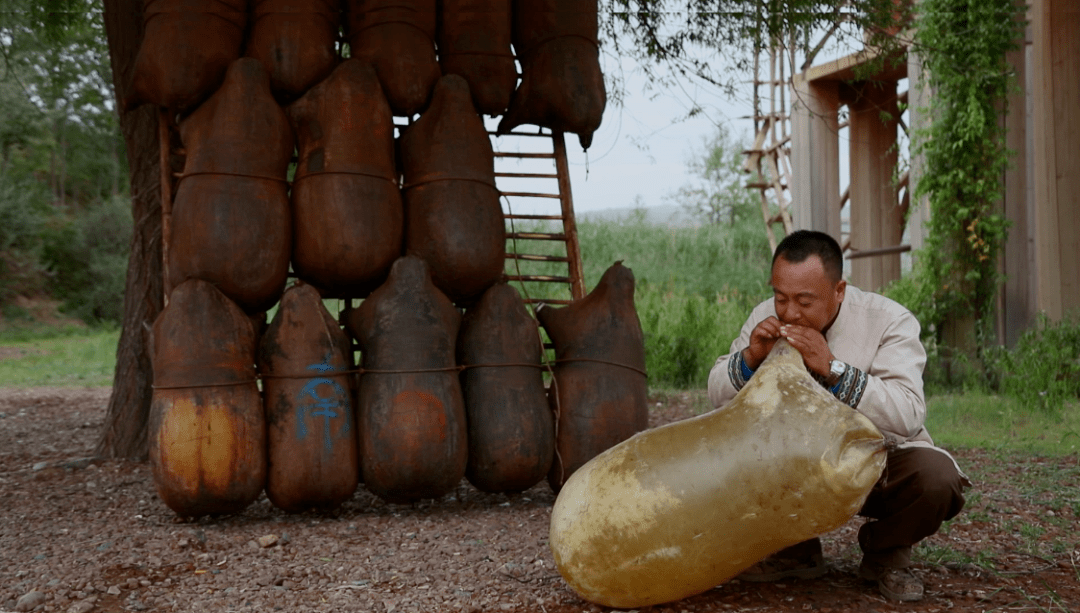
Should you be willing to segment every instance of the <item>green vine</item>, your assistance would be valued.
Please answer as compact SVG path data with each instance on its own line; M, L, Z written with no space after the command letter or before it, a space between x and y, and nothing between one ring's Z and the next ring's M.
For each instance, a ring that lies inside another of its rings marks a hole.
M929 127L913 135L914 152L924 157L924 171L913 194L917 199L927 195L932 213L926 246L920 253L919 282L930 290L922 293L921 304L913 305L925 328L940 334L944 322L974 315L982 333L990 327L997 292L1003 279L998 271L998 260L1007 235L1008 223L998 209L1003 189L1002 177L1011 157L1005 145L1005 131L999 120L1005 97L1016 84L1004 54L1017 47L1023 27L1015 0L925 0L918 5L915 45L922 57L931 93L930 109L916 109L929 114Z

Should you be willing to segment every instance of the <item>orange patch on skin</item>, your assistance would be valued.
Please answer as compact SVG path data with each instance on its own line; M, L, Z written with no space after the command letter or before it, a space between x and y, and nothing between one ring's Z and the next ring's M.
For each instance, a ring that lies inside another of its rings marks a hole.
M447 429L447 417L445 409L441 401L433 395L422 391L406 390L394 396L390 413L387 423L397 424L403 436L407 437L410 444L425 445L445 440Z

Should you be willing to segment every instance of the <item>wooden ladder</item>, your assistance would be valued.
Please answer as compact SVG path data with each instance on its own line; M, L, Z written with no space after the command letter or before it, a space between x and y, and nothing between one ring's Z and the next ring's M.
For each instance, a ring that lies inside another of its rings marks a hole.
M507 227L506 280L517 285L525 302L534 307L539 304L565 305L585 297L586 291L572 197L564 134L540 128L534 132L521 130L499 135L490 131L494 153L496 185L500 192Z

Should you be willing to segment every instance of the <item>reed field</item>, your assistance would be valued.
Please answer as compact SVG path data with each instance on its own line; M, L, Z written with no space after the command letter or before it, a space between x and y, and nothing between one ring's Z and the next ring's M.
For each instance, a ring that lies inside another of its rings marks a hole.
M700 412L710 408L704 394L708 372L718 356L726 353L752 307L770 294L767 283L770 254L766 238L745 228L656 226L633 217L619 222L584 222L578 226L587 288L591 291L607 268L618 260L633 271L636 280L635 303L644 333L650 392L659 400L676 392L690 392ZM1055 455L1076 453L1080 446L1080 408L1076 396L1080 383L1080 325L1068 321L1054 325L1043 322L1012 349L992 348L980 368L971 368L968 378L952 386L928 385L929 428L940 444L957 447L997 448ZM46 386L111 386L119 331L114 328L70 327L58 328L11 328L0 331L0 388ZM518 286L524 295L549 298L568 297L564 289L553 293L551 284ZM547 264L547 270L531 265L528 273L565 274L557 265ZM928 379L941 368L931 344ZM528 253L544 252L530 244ZM510 261L507 272L516 268Z

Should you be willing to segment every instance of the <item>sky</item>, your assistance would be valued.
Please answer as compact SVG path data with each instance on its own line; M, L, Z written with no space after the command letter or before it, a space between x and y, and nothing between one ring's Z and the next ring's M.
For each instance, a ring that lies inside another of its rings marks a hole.
M624 60L620 68L626 81L622 107L609 102L588 153L583 152L575 135L567 135L567 151L575 210L581 212L617 208L649 207L678 203L670 198L679 188L691 182L692 178L688 171L688 161L704 150L704 140L715 133L717 124L725 124L732 134L748 142L752 139L753 124L750 118L752 106L748 100L730 100L715 88L703 87L696 88L689 84L678 90L653 88L631 60ZM705 111L695 117L686 117L695 102Z
M749 149L754 136L751 75L735 75L733 81L745 83L735 97L727 97L716 87L705 83L684 81L675 86L653 86L632 59L611 57L601 54L601 66L607 76L614 74L625 80L622 105L609 101L600 126L587 153L582 151L576 135L566 134L566 140L574 209L579 213L611 209L627 209L681 204L674 196L680 187L690 185L695 180L688 168L689 160L703 157L706 139L715 134L718 125L724 125L731 136ZM519 198L511 204L516 213L549 213L554 203ZM844 189L848 182L846 128L840 131L840 189ZM852 52L841 45L821 53L814 64L819 64ZM552 191L538 184L520 188L524 191ZM695 106L704 111L692 117L687 116ZM504 143L509 148L519 147L516 143ZM767 88L762 87L761 95L767 96ZM509 189L500 182L503 192Z
M745 83L735 98L729 98L713 85L681 82L677 88L651 87L641 69L629 58L614 60L601 54L602 68L605 72L617 71L626 82L622 106L609 102L589 150L583 153L575 135L566 135L574 208L579 212L621 208L650 207L680 203L672 197L680 187L687 185L695 179L688 171L688 160L701 157L706 139L715 133L717 124L724 124L731 135L748 148L754 139L751 75L736 75L734 81ZM842 191L848 182L847 154L847 130L840 130L840 186ZM842 46L828 48L818 56L815 64L826 62L853 51ZM705 112L688 118L688 111L696 105ZM767 96L767 88L763 87L760 94ZM899 88L906 89L906 81Z
M612 209L630 209L640 206L651 207L674 204L670 196L693 179L688 170L688 161L705 150L705 139L715 133L717 124L725 124L730 133L748 143L752 140L753 122L749 88L743 100L730 100L712 86L696 87L684 82L677 88L653 87L631 59L608 59L604 71L615 70L625 82L622 104L609 100L600 125L587 152L582 150L576 134L566 134L565 138L575 212L585 212ZM504 136L494 140L496 151L544 151L544 145ZM540 214L551 212L548 207L557 207L557 202L516 198L512 204L515 213ZM553 187L540 182L516 183L504 179L498 183L502 191L553 191ZM510 162L496 160L496 171L544 172L543 168L524 162ZM696 103L704 111L692 117L687 116ZM523 126L514 131L536 131L535 127ZM488 127L493 130L498 121L488 118ZM501 162L517 166L500 167Z

